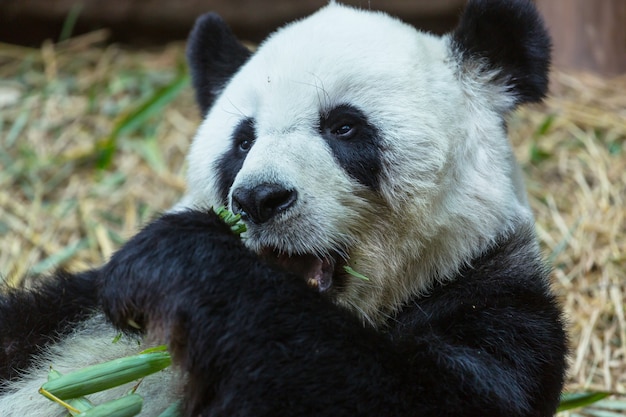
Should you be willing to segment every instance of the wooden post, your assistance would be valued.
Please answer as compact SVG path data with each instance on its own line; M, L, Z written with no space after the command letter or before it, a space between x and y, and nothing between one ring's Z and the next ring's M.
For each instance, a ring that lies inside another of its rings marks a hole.
M536 0L538 7L545 19L553 39L554 51L554 65L559 68L591 71L604 75L616 75L626 73L626 0Z
M307 15L328 4L328 0L181 0L10 0L6 1L0 0L0 42L12 42L38 46L44 38L58 39L62 23L77 4L81 6L73 35L100 28L110 29L113 41L145 41L159 44L170 39L185 39L196 17L208 11L214 11L220 14L240 38L257 42L263 39L269 33L285 23ZM424 29L442 32L453 26L466 0L341 0L341 3L350 4L367 9L384 10Z

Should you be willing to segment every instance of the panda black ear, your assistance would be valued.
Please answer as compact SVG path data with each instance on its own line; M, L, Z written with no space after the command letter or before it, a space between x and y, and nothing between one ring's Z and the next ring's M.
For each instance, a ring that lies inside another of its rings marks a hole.
M458 26L452 35L453 48L461 61L461 65L479 63L483 71L498 71L496 81L504 83L510 90L515 99L515 104L540 101L546 94L548 87L548 74L550 63L551 41L542 19L531 0L470 0L462 15Z
M251 53L236 37L220 16L214 13L207 13L197 19L188 39L187 48L187 58L189 65L197 102L203 115L207 113L214 101L228 81L234 74L250 57Z

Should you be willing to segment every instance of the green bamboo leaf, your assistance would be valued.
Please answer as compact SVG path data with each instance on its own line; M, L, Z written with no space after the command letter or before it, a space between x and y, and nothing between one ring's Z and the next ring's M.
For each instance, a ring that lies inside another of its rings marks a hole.
M125 396L94 407L78 415L78 417L133 417L140 413L143 405L143 398L136 394L130 394Z
M138 379L159 371L171 365L171 357L167 352L155 351L153 352L119 358L111 361L92 365L61 376L45 383L39 390L43 395L50 394L59 399L64 400L83 396L118 386Z
M223 222L227 224L235 234L240 235L248 229L241 219L241 214L235 214L229 210L225 206L221 206L216 208L213 208L213 210Z
M180 400L176 401L170 405L167 409L162 412L158 417L181 417L182 415L182 404Z
M73 416L77 415L94 407L93 403L85 397L79 397L77 398L69 399L65 402L76 410L68 409L69 413ZM62 374L56 370L51 368L48 374L48 381L60 378Z
M167 346L164 344L160 345L148 348L140 352L140 354L144 354L158 352L167 352Z
M560 405L557 409L557 412L579 408L587 406L596 403L601 400L608 397L612 393L606 392L588 392L584 393L566 393L562 394L561 399Z
M369 281L369 278L362 274L356 271L351 267L347 265L344 265L344 270L349 274L363 280Z

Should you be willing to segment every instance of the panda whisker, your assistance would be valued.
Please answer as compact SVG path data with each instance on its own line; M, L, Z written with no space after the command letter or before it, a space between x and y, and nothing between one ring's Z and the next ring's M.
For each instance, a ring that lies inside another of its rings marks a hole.
M225 113L246 119L250 116L244 112L229 98L227 98L229 104L236 110L235 112L231 111L229 111L225 108L221 108Z
M307 73L315 79L315 83L311 83L302 81L293 81L302 85L314 87L317 91L317 95L318 103L320 109L324 109L328 107L329 103L331 103L330 95L324 86L324 83L321 77L316 74L312 72ZM320 96L320 92L322 93Z

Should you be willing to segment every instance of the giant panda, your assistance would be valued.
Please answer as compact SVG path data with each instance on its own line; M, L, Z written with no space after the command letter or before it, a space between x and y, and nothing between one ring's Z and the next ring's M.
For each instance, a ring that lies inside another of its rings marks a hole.
M507 136L506 116L520 104L540 101L546 93L551 41L531 1L470 0L455 31L441 37L425 33L381 12L353 8L332 2L312 15L277 30L252 53L240 43L223 20L213 13L199 18L189 37L188 57L196 98L204 117L188 154L188 191L179 204L143 229L101 267L74 275L60 271L30 290L6 290L0 301L0 375L3 380L0 416L63 416L62 408L36 394L51 365L62 372L138 351L137 340L167 344L177 366L143 380L137 391L146 398L141 416L156 416L175 399L181 399L184 416L550 416L556 411L565 371L566 340L560 309L548 283L549 270L543 262L533 229L533 218ZM241 215L248 229L240 238L210 208L222 205ZM115 344L112 340L121 329L129 336ZM124 386L110 393L114 398L129 389ZM94 401L104 401L107 394L94 394Z

